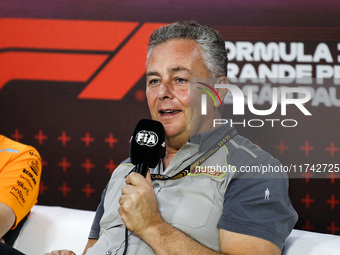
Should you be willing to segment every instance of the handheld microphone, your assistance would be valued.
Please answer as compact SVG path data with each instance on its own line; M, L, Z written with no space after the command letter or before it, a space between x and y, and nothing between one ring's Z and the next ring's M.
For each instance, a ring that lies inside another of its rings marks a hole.
M145 119L141 119L136 126L130 142L130 155L131 163L136 166L135 171L141 174L145 177L147 173L148 167L152 168L156 167L160 160L164 156L165 150L165 133L163 125L158 121L151 120Z
M165 151L165 133L163 125L157 121L145 119L141 119L137 124L134 131L130 141L130 155L131 163L136 166L134 171L141 174L142 176L146 177L148 167L152 168L156 167L160 160L164 155ZM123 255L127 254L128 244L128 230L126 226L125 231L125 245Z

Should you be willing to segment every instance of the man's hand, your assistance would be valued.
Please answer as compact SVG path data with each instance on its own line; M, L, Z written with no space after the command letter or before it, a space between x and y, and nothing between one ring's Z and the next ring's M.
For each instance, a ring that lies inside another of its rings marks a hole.
M148 172L146 178L141 175L137 173L133 172L127 176L126 181L126 185L121 189L122 195L119 200L120 206L118 210L121 217L128 229L143 239L143 233L146 233L148 228L161 224L164 222L160 213L157 199L153 189L152 180L151 182L150 172Z
M0 238L0 243L5 243L4 239L2 238Z
M73 251L65 250L55 250L57 251L53 251L50 253L46 253L43 255L76 255Z

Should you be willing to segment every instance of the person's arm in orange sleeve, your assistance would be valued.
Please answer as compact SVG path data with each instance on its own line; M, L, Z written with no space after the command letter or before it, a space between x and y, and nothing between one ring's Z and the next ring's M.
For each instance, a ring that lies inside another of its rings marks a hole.
M11 229L14 229L21 220L29 213L31 209L37 202L42 168L40 155L38 153L33 147L22 144L1 136L0 153L0 217L0 239Z

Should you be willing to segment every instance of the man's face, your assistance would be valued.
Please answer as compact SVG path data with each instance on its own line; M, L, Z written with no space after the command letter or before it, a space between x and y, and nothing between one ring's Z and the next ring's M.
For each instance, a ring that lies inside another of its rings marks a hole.
M148 105L151 113L152 119L160 121L163 125L165 129L167 139L175 138L184 143L189 139L190 135L190 78L195 77L210 77L209 72L205 65L201 55L200 46L192 40L184 39L174 39L159 45L154 48L149 58L146 69L146 93ZM199 94L197 97L200 98Z

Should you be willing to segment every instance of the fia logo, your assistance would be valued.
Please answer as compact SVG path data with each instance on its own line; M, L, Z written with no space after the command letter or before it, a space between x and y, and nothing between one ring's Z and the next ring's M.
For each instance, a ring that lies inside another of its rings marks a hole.
M137 143L138 144L144 146L152 147L156 145L158 142L158 137L156 133L152 131L142 130L136 134L136 135L135 139Z

